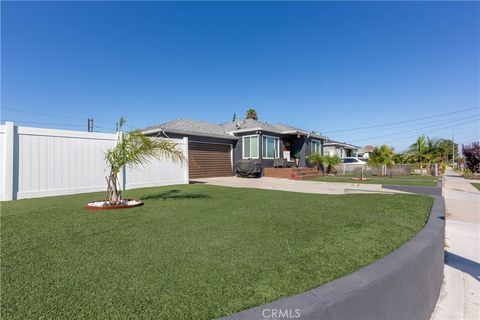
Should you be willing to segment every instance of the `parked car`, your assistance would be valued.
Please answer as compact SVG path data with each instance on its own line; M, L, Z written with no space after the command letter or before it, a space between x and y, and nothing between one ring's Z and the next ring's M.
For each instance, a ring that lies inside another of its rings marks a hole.
M341 163L346 164L366 164L367 162L362 159L355 157L346 157L341 159Z

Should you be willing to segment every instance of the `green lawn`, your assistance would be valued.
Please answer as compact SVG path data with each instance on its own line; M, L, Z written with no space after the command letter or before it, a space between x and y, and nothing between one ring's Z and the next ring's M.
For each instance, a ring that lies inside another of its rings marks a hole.
M480 191L480 183L471 183L474 187Z
M374 184L398 185L421 186L436 187L437 183L438 177L426 176L413 175L409 176L395 176L391 178L376 176L371 176L365 177L370 180L360 181L352 180L352 178L359 178L359 175L344 175L340 176L332 176L318 177L311 180L327 182L351 183Z
M322 195L251 189L230 188L200 185L185 185L131 190L127 196L145 199L146 205L134 209L107 211L87 211L81 206L89 200L102 198L102 193L2 202L1 207L1 319L135 318L152 319L208 319L226 315L310 289L350 273L386 255L409 239L423 227L432 204L432 198L413 195Z

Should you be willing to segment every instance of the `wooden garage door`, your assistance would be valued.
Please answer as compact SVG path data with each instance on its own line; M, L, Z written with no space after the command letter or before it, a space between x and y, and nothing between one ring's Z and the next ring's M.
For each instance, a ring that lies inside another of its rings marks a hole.
M189 148L188 152L189 160L189 173L190 179L209 177L230 176L232 175L230 145L216 144L193 142L189 142Z

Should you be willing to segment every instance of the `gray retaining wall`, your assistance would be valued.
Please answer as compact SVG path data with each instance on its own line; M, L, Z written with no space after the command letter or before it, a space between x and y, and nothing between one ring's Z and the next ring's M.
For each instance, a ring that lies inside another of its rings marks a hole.
M443 279L444 255L444 217L445 207L443 198L437 195L433 195L434 200L429 219L424 228L410 240L392 253L370 265L361 269L354 273L321 286L315 289L293 296L285 298L226 317L221 319L233 320L288 319L316 320L337 319L403 319L428 320L437 302ZM439 194L437 188L424 188L417 190L423 194Z

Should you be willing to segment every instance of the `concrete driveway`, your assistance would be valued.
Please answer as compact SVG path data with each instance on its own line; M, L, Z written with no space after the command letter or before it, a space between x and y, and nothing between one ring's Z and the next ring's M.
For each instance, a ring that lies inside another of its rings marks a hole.
M330 183L315 181L300 181L285 179L264 177L256 179L254 178L240 178L231 176L233 177L223 177L211 178L195 179L196 182L206 183L208 184L222 186L244 188L254 188L286 191L306 193L329 194L367 193L385 193L389 194L396 193L403 193L405 192L391 190L387 189L383 189L381 185L377 184L339 183Z

